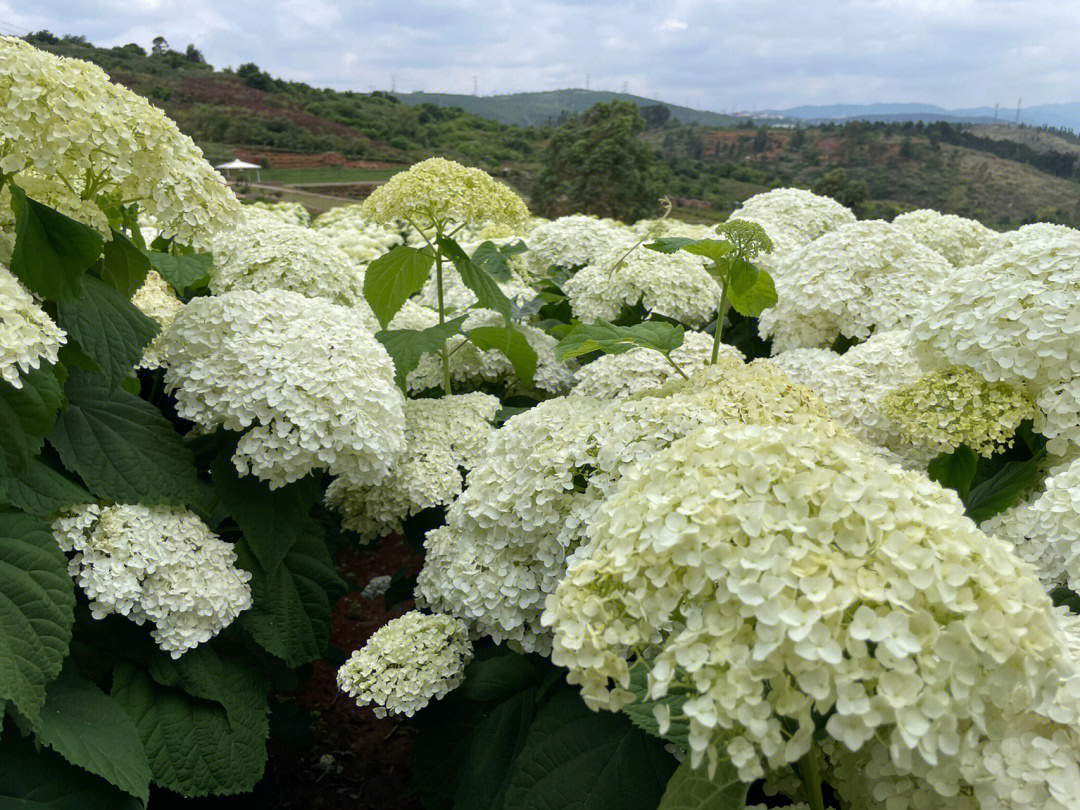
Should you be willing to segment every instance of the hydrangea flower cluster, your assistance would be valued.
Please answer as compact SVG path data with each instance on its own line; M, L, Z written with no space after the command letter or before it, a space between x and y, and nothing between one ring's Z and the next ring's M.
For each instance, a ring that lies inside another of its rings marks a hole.
M880 405L881 413L894 424L901 438L912 444L927 446L939 452L950 452L963 445L986 457L1011 444L1015 431L1024 420L1032 418L1035 412L1033 397L1023 389L1003 382L989 383L974 370L964 367L937 369L922 376L915 382L897 389L885 396Z
M243 290L191 300L162 336L160 347L166 369L166 385L175 394L178 414L204 428L244 431L232 460L241 474L254 474L275 488L304 477L314 469L325 468L358 484L377 482L390 472L404 448L403 398L395 383L392 359L372 335L367 322L358 310L280 290L261 292Z
M373 192L364 202L362 211L371 221L382 224L402 219L426 230L436 223L491 223L513 224L526 222L529 215L525 204L515 192L480 169L467 168L456 162L440 158L432 158L413 165L409 170L397 174Z
M216 293L238 290L264 291L274 289L289 290L313 298L323 298L333 303L356 308L367 317L372 331L377 331L377 322L364 296L363 288L364 276L351 259L320 231L283 223L272 217L261 217L252 220L220 240L214 253L214 271L210 280L210 289Z
M762 337L772 337L775 353L791 348L828 346L839 336L864 340L874 331L890 331L909 327L920 306L954 271L947 259L918 242L906 232L883 221L862 221L842 226L787 256L774 274L779 302L762 313L758 326Z
M606 354L575 371L573 393L603 399L615 399L640 393L660 386L666 381L675 377L677 373L661 354L650 349L638 348L619 354ZM704 368L710 362L713 345L713 336L701 332L689 331L684 334L684 343L671 353L671 357L685 373L690 374ZM720 344L721 356L741 361L743 357L736 348L727 344Z
M338 686L361 706L373 704L373 713L381 719L389 714L411 716L434 699L439 699L451 691L463 680L465 667L472 658L472 647L466 626L459 620L448 616L412 611L389 622L374 633L360 650L355 651L337 673Z
M42 360L51 364L57 362L57 354L61 346L67 342L66 334L39 306L32 295L10 271L6 266L0 263L0 379L17 388L21 388L20 370L24 373L39 367Z
M466 489L448 511L447 524L427 534L425 564L418 578L417 593L428 607L464 618L476 631L526 650L547 651L551 634L539 623L544 601L564 575L567 556L582 542L596 505L615 485L624 467L652 455L700 425L732 422L813 424L825 436L841 432L810 392L797 386L765 364L744 365L736 359L721 356L720 362L693 375L690 381L674 380L647 394L610 401L576 395L550 400L508 420L496 433L482 461L470 472Z
M640 248L629 254L621 266L615 268L614 263L618 257L585 266L563 285L575 317L588 324L596 320L615 321L624 306L633 307L640 302L648 312L676 320L693 327L700 327L714 319L720 304L721 290L715 279L706 271L704 258L683 252L667 254Z
M15 37L0 37L0 106L5 112L0 125L0 173L11 175L23 187L23 173L30 172L68 187L70 198L132 202L156 218L163 233L184 244L203 249L214 232L227 229L239 220L240 204L189 137L148 100L111 81L103 69L83 61L50 55ZM100 220L86 223L100 228Z
M902 438L895 425L881 410L882 400L900 387L917 382L924 373L909 348L910 331L896 330L889 332L879 332L841 355L825 349L792 349L774 356L769 361L780 367L792 380L813 390L827 406L831 415L855 436L869 444L883 447L923 466L938 451L928 450L924 444L914 447Z
M690 723L691 761L730 759L745 782L799 759L810 749L819 717L826 733L851 752L882 747L897 773L913 776L945 798L983 784L999 757L1028 733L1032 745L1051 753L1050 768L1027 768L999 793L996 807L1027 808L1015 796L1051 794L1058 802L1080 779L1076 755L1079 670L1070 660L1052 606L1030 569L1002 542L976 530L953 492L866 453L858 443L802 426L708 425L623 471L617 487L590 520L588 542L573 555L565 577L547 603L543 621L554 631L553 655L592 706L617 709L635 698L627 688L633 659L649 661L649 698L660 699L675 685L691 695L681 710ZM1061 769L1061 752L1074 757Z
M536 276L545 276L552 265L568 269L579 268L589 264L613 264L619 256L633 245L639 237L619 222L582 215L562 217L536 226L530 233L527 241L529 248L527 256L529 271Z
M276 202L256 201L245 205L244 212L249 215L255 212L261 215L276 219L286 224L302 227L307 227L311 225L311 217L309 211L300 202L280 201Z
M132 505L101 506L90 504L75 508L53 522L54 537L65 552L75 552L69 563L69 572L89 598L92 615L98 619L113 613L127 616L140 625L149 620L156 625L151 634L158 646L175 658L214 637L253 604L248 583L252 575L235 567L236 556L231 545L219 539L193 512L177 507Z
M498 350L482 351L460 334L447 340L450 357L450 375L456 390L472 388L485 383L503 383L516 381L517 377L509 360ZM516 328L523 333L531 347L537 352L538 361L533 383L535 390L552 394L562 394L570 388L573 370L569 365L557 359L554 349L558 341L540 329L526 324L517 324ZM437 352L422 355L416 368L408 375L406 383L409 393L417 393L439 387L442 383L441 361ZM438 324L438 313L432 309L411 300L405 303L389 324L390 329L424 330ZM465 331L486 326L503 326L505 322L500 314L491 310L472 309L463 327Z
M1020 244L1028 242L1036 243L1056 240L1062 238L1080 241L1080 230L1068 226L1051 223L1040 222L1026 225L1014 230L996 233L986 242L970 264L979 264L997 253L1010 251Z
M341 513L343 525L368 540L402 529L402 520L425 509L451 503L462 492L462 474L479 464L488 443L495 432L492 423L501 405L499 398L483 393L467 393L436 399L417 399L404 402L406 451L391 475L374 485L354 486L345 478L336 479L327 490L326 502Z
M970 264L978 259L982 251L998 234L975 220L951 214L944 214L931 209L920 209L899 215L893 219L893 225L907 232L919 242L945 257L952 264L958 267Z
M162 363L160 344L162 332L171 324L184 305L172 288L155 270L149 270L143 284L132 295L131 302L146 315L156 321L162 330L144 350L140 363L141 367L151 369L160 367Z
M351 204L336 207L318 216L311 225L314 229L327 236L358 265L365 266L386 253L395 246L404 244L405 238L401 229L392 225L382 225L371 221L363 214L363 204Z
M853 212L832 198L796 188L779 188L755 195L747 199L728 219L735 220L746 220L758 223L764 228L776 247L774 254L761 256L758 261L771 271L781 257L844 225L855 222L855 216Z
M1031 228L1024 237L1018 230L1007 247L995 251L981 264L967 268L949 284L938 288L928 299L913 323L914 351L925 369L956 365L969 366L988 381L999 381L1025 387L1037 398L1036 429L1051 439L1048 447L1052 453L1063 453L1080 438L1080 310L1075 304L1080 285L1080 232L1063 233Z

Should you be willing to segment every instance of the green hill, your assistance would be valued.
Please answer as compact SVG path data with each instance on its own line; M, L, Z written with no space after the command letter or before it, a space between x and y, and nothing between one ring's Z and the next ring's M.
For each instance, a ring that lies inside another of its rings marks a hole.
M584 112L596 104L616 100L630 101L642 108L659 107L667 109L671 118L681 123L713 127L728 127L737 124L736 118L718 113L693 109L631 94L581 89L565 89L545 92L533 92L486 96L477 96L418 92L395 95L400 100L409 105L431 104L441 107L457 107L472 114L515 126L554 126L567 117Z

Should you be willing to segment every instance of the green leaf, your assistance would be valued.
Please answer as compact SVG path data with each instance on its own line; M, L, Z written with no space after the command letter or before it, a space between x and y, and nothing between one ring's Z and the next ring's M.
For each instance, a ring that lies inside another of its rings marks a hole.
M424 330L385 330L377 332L375 336L384 346L394 362L396 382L403 391L407 391L407 377L416 367L424 354L440 351L445 341L456 334L461 334L461 327L468 316L461 316L443 324L430 327Z
M26 467L13 477L0 479L0 490L6 484L3 500L27 514L44 519L49 519L66 508L87 503L93 500L91 494L37 457L32 459Z
M66 671L48 687L46 703L35 731L39 742L47 745L70 762L96 775L145 802L149 799L150 767L134 722L121 706L90 681Z
M10 700L18 711L36 726L46 701L46 685L59 674L70 644L75 605L74 584L67 571L67 559L59 547L48 524L18 511L0 511L0 701Z
M499 810L506 806L504 799L509 785L508 778L516 758L525 744L528 731L536 715L537 689L533 687L512 695L495 707L461 743L465 754L458 766L457 785L454 795L455 807L473 810Z
M206 286L212 273L213 257L209 253L186 255L176 255L147 249L145 255L156 272L175 289L178 295L185 296L191 290Z
M564 360L598 351L608 354L620 354L636 348L646 348L655 350L667 355L683 343L685 328L664 322L650 321L630 326L618 326L602 321L597 321L590 325L580 323L555 348L557 359Z
M60 302L71 301L79 297L83 275L102 253L104 240L95 230L27 197L24 191L10 181L8 186L16 222L16 239L9 268L30 290L49 300Z
M428 251L399 245L369 264L364 278L364 294L381 326L385 328L407 299L422 289L428 278L435 257Z
M92 494L99 498L119 503L171 504L197 503L200 495L193 456L167 419L149 403L121 389L110 391L101 376L73 369L64 390L70 402L49 436L49 441L58 452L66 468L80 476Z
M238 794L251 790L261 777L266 763L266 740L269 732L266 699L269 684L257 670L239 661L220 657L210 645L203 645L174 660L164 656L154 659L148 672L123 661L116 665L111 695L135 721L147 755L155 783L186 797Z
M941 453L930 462L927 470L929 477L943 486L955 490L962 499L967 497L972 481L975 476L978 464L978 457L967 445L962 445L951 453Z
M141 810L142 803L114 787L103 779L67 763L61 756L47 749L38 749L31 740L9 730L0 744L0 806L7 810Z
M304 534L293 543L289 551L271 573L262 566L248 545L247 538L235 546L239 568L253 574L250 582L254 605L240 616L240 623L264 649L285 661L288 666L295 667L319 658L327 647L334 603L348 590L345 582L337 575L334 563L319 532L315 530Z
M21 387L17 388L6 382L0 380L0 474L6 469L16 472L24 468L41 449L45 437L53 427L57 413L63 400L63 393L54 367L43 365L21 376Z
M539 711L510 774L505 796L505 807L521 810L547 810L572 807L576 810L654 810L676 765L675 758L665 751L663 742L639 730L621 714L589 711L575 688L558 691Z
M130 299L132 295L144 282L151 265L150 260L144 251L139 248L123 233L113 230L111 240L105 243L99 274L102 280L126 299Z
M461 699L479 702L487 702L504 699L536 683L539 679L537 664L528 656L500 647L496 647L479 654L466 666L463 683L455 692Z
M508 327L511 323L513 308L512 302L502 291L493 277L480 266L474 263L451 237L439 237L437 243L443 254L450 258L464 283L477 297L479 307L494 310L501 313Z
M708 259L715 264L734 249L730 242L712 239L703 239L691 243L683 248L685 252L704 257Z
M744 316L757 317L761 312L777 303L778 297L773 280L769 274L742 258L732 263L727 291L728 297L735 310Z
M273 575L282 560L303 533L318 532L317 524L309 516L309 512L321 494L321 475L309 475L298 481L271 491L266 483L252 475L240 476L230 459L231 451L220 455L212 464L211 471L215 491L241 530L249 548L266 572Z
M964 499L966 515L978 524L985 521L1013 505L1036 484L1040 474L1040 467L1045 451L1041 449L1033 458L1020 462L1016 461L1007 463L991 478L971 488Z
M698 241L692 238L682 237L664 237L658 239L651 243L645 245L647 249L666 254L673 254Z
M59 305L57 321L78 343L87 356L102 369L110 386L114 387L129 376L141 357L144 349L161 329L157 322L145 315L125 297L104 282L91 275L84 280L83 295L75 302Z
M735 767L726 759L718 763L714 776L710 780L706 766L693 770L688 757L679 767L668 783L657 810L744 810L749 785L740 781Z
M537 353L532 347L523 333L512 327L481 327L471 330L468 334L468 338L480 351L498 350L508 358L513 366L517 377L527 386L532 386L538 359Z
M496 246L492 241L484 241L475 249L471 258L473 264L499 281L508 281L513 276L509 263L510 257L524 252L528 249L524 242L520 241L504 246Z
M684 751L689 751L689 721L684 715L682 707L688 698L686 690L674 686L663 699L652 700L647 697L647 684L648 666L643 662L639 662L632 668L629 689L638 699L623 707L622 711L634 725L650 734L675 744ZM658 705L667 705L671 721L667 733L661 734L659 724L656 719L654 709Z

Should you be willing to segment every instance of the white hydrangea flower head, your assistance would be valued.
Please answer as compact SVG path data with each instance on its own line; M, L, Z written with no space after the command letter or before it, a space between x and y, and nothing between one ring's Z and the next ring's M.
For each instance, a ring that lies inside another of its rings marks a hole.
M743 202L739 208L730 215L729 220L748 220L760 223L772 237L766 223L772 223L797 232L801 241L806 244L842 226L856 221L854 213L831 197L819 195L803 189L793 188L778 188L752 196Z
M335 207L317 217L312 223L312 227L327 236L358 265L365 266L385 254L394 247L405 243L404 230L395 223L384 225L373 222L363 214L363 204L357 203Z
M446 525L427 534L425 564L418 577L417 594L423 604L466 620L475 631L524 650L546 652L550 647L550 632L539 623L544 601L564 575L567 557L582 541L592 513L600 499L615 487L624 466L649 457L701 425L731 422L813 424L824 435L834 436L843 430L830 422L823 406L809 391L793 384L767 365L747 364L727 356L684 381L678 378L647 394L606 401L576 394L548 401L510 419L498 430L483 459L470 473L465 490L448 512Z
M486 383L516 385L517 378L512 365L505 355L496 350L481 351L461 334L447 340L447 346L450 351L450 375L455 390L472 388ZM565 393L571 387L573 367L557 359L555 351L558 341L539 328L525 324L517 324L530 346L537 352L538 360L533 382L535 390L555 395ZM422 355L416 368L407 377L407 388L410 393L417 393L440 387L443 382L441 360L439 353L427 353ZM406 302L388 325L391 330L405 329L422 330L438 324L438 313L434 310L411 300ZM501 314L491 310L477 309L470 311L463 327L466 331L481 327L503 326L505 322Z
M1080 457L1052 469L1043 486L1042 492L1031 501L1023 526L1026 530L1022 536L1031 544L1049 547L1044 556L1061 561L1065 582L1073 590L1080 591ZM1052 574L1058 570L1055 566L1049 570Z
M568 298L575 318L587 323L598 320L615 321L624 306L633 307L640 302L648 312L673 319L692 327L701 327L714 319L720 304L721 290L715 279L705 270L705 258L682 252L666 254L640 247L628 255L621 266L614 266L614 260L589 264L580 270L562 286Z
M465 623L450 616L412 611L389 622L374 633L360 650L355 651L338 672L337 681L340 689L356 701L359 706L372 705L374 714L381 718L391 715L411 716L430 702L441 698L458 686L464 678L465 667L472 658L472 646Z
M162 330L144 350L139 367L150 369L158 368L163 364L160 347L161 334L173 321L184 305L171 286L152 268L147 274L145 281L132 295L131 302L146 315L156 321Z
M570 270L592 264L607 262L612 265L621 254L630 248L640 237L619 222L584 215L565 216L536 226L526 240L529 247L527 260L530 272L537 276L545 276L552 265Z
M111 235L108 217L95 198L84 199L78 195L73 195L70 189L60 179L44 177L30 168L17 175L17 184L29 198L50 207L75 220L94 229L107 238ZM10 188L6 184L0 191L0 247L0 261L9 263L14 248L16 219L12 204Z
M1047 448L1050 453L1065 454L1080 447L1080 374L1070 379L1057 382L1042 389L1036 399L1036 411L1034 419L1034 429L1048 439Z
M341 512L343 525L366 539L375 539L388 533L402 531L402 520L427 508L450 504L462 492L462 472L470 470L479 463L495 431L492 423L501 405L497 397L482 393L467 393L435 399L406 400L404 409L406 451L391 475L374 485L354 486L345 478L336 479L326 491L326 503Z
M880 412L895 428L901 439L913 445L922 445L938 452L952 452L963 444L986 458L1012 444L1015 431L1023 421L1035 417L1034 399L1025 389L1003 382L988 382L974 370L966 367L936 369L919 377L916 381L888 393L880 402Z
M1035 493L980 524L980 528L986 533L996 536L1010 543L1016 556L1035 567L1039 579L1048 591L1066 582L1065 555L1069 541L1047 535L1037 530L1032 504L1040 494Z
M524 202L515 192L480 169L467 168L456 162L440 158L432 158L413 165L409 170L396 174L372 193L363 204L363 214L376 223L386 223L396 220L406 220L420 228L431 229L435 223L498 223L512 225L525 222L529 215Z
M1074 721L1080 700L1061 697L1076 672L1048 599L1030 567L1016 558L1006 543L976 530L953 492L868 454L855 441L800 425L709 424L623 471L615 491L601 503L590 521L587 544L578 549L542 617L554 633L552 662L567 667L589 705L617 709L635 698L628 690L630 660L650 652L649 695L658 700L675 684L692 695L682 708L690 723L691 761L730 759L745 782L800 759L810 748L817 717L826 717L826 733L853 752L875 739L884 743L894 766L922 778L944 797L979 777L964 763L964 755L994 745L996 729L1029 718L1046 740Z
M54 181L65 180L73 189L71 196L136 203L156 219L164 234L201 250L216 231L228 229L240 220L240 205L219 174L206 162L201 151L163 112L144 98L112 81L101 68L80 60L52 56L15 37L1 37L0 42L0 106L6 111L0 123L0 172L12 175L21 187L23 173L31 172Z
M909 233L918 241L943 256L952 264L958 267L970 264L977 260L984 249L998 234L977 221L951 214L945 214L929 209L920 209L895 216L893 225Z
M232 458L240 474L254 474L275 488L299 479L321 467L360 484L376 482L391 472L404 448L403 398L394 381L394 365L385 350L374 338L359 310L281 290L259 292L245 290L192 299L162 336L160 347L166 369L166 387L175 394L178 413L203 428L245 431Z
M361 591L361 597L365 599L375 599L384 595L388 590L393 581L393 577L389 575L378 575L371 578Z
M1080 376L1080 310L1075 303L1080 284L1080 238L1063 235L1039 239L1021 239L1010 247L996 251L981 264L967 268L931 292L913 321L914 351L925 368L953 365L970 366L988 380L1033 385L1035 391Z
M59 348L67 342L66 332L60 328L38 304L32 295L5 265L0 264L0 379L16 388L22 388L20 374L38 368L43 360L49 364L57 363Z
M772 337L774 353L792 348L827 347L839 336L864 340L873 332L909 328L916 312L929 295L949 278L955 270L944 257L921 244L906 232L884 221L862 221L843 225L784 258L781 264L772 268L779 301L760 315L758 328L763 337Z
M68 511L53 522L54 535L62 550L75 553L69 562L69 572L89 598L92 615L98 619L113 613L127 616L140 625L148 621L156 626L150 633L159 647L175 658L214 637L252 604L248 572L238 569L232 545L221 540L195 514L183 508L127 504L112 506L89 504Z
M677 376L677 372L658 351L638 347L622 354L606 354L575 371L573 393L605 399L621 398L656 388ZM686 331L683 344L672 352L672 358L687 375L704 368L710 362L713 345L713 336L700 332ZM742 354L732 345L721 343L719 356L742 361Z
M278 220L285 224L303 227L311 226L311 217L309 211L300 202L282 201L272 202L256 201L243 206L245 215L267 216Z
M902 438L895 425L881 410L882 400L895 390L918 381L924 373L909 348L910 331L896 330L889 332L878 332L841 355L822 349L793 349L772 357L769 362L776 364L794 381L814 391L828 407L830 414L856 437L870 444L885 448L916 464L924 465L938 452L923 445L913 446Z
M274 289L290 290L312 298L323 298L333 303L356 308L367 317L372 331L377 331L377 322L364 296L363 288L364 272L321 231L283 223L272 216L254 219L229 234L227 240L221 240L214 254L214 270L210 280L210 288L216 294L236 290L250 290L258 292Z
M971 264L981 263L996 253L1004 251L1010 251L1021 243L1030 242L1036 244L1063 238L1076 240L1080 240L1080 230L1068 226L1050 223L1033 223L1014 230L994 234L986 243L974 258Z

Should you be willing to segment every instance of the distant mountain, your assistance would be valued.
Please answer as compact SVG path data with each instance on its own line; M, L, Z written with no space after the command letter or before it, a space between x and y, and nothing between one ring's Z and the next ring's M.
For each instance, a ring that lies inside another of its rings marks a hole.
M400 101L414 105L428 103L444 107L458 107L470 113L511 125L526 126L544 126L558 123L561 116L582 113L598 103L619 100L631 101L642 107L660 105L669 109L672 117L685 124L697 124L709 127L729 127L737 124L739 120L731 116L713 112L697 110L657 100L630 94L580 89L565 89L553 91L484 96L416 92L395 94Z
M804 105L782 110L774 110L769 112L801 120L810 123L852 120L897 121L946 121L956 123L974 123L1013 122L1016 118L1015 108L1001 108L995 117L995 108L987 106L953 109L948 109L935 105L915 103L889 103L858 105L841 104L833 105ZM1020 107L1020 122L1030 125L1057 127L1080 131L1080 103L1065 103Z

